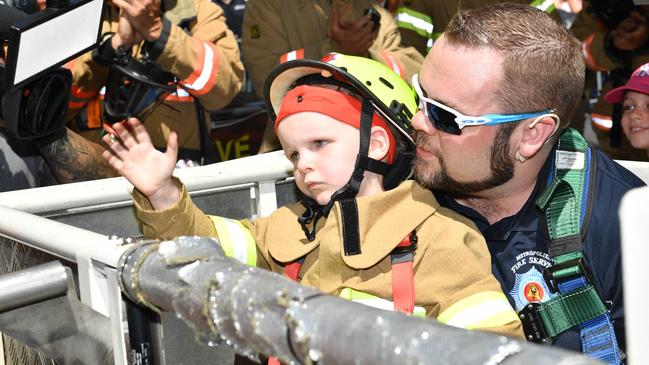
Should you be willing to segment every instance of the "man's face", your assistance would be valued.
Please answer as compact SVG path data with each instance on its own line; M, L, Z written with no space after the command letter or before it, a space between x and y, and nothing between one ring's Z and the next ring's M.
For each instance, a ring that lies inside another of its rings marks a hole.
M509 132L500 133L501 126L472 126L463 128L461 135L454 135L437 130L420 109L413 118L414 138L417 145L417 155L414 163L416 180L425 187L458 196L469 196L505 183L512 178L514 169L509 146ZM495 52L485 48L468 48L449 45L442 36L434 45L425 60L420 77L420 84L426 96L449 106L465 115L478 116L494 113L505 113L494 103L494 93L499 82L502 68L502 57Z

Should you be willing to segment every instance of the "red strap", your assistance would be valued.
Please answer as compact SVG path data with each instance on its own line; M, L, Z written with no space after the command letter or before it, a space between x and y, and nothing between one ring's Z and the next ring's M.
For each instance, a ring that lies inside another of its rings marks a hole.
M298 277L302 264L302 260L289 263L284 266L284 275L294 281L299 281ZM281 365L280 361L275 357L269 357L268 360L267 365Z
M392 275L392 289L394 310L402 312L406 314L412 314L414 310L415 299L414 280L413 262L414 254L413 252L408 252L408 260L396 263L394 263L394 254L393 252ZM411 236L410 234L404 238L397 247L408 247L412 245L411 240Z
M299 281L298 278L299 272L301 268L302 264L302 262L300 261L297 261L286 264L284 268L284 275L294 281Z
M392 290L393 294L394 310L402 312L406 314L412 314L414 310L415 297L414 284L413 259L414 255L412 252L407 252L410 256L407 261L392 264ZM284 275L289 278L295 281L299 281L298 277L302 264L301 260L285 264L284 271ZM415 244L411 242L412 233L410 234L401 241L397 247L409 247ZM267 365L280 365L279 359L269 356Z

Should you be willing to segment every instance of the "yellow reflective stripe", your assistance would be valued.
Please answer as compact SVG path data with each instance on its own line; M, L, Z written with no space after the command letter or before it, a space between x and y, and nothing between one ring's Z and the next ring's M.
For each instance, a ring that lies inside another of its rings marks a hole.
M438 316L437 320L441 322L452 326L469 329L473 329L500 326L519 319L504 294L500 292L487 291L474 294L455 303L444 311Z
M406 7L400 7L397 11L396 17L398 26L402 28L414 31L419 35L428 38L432 36L434 26L433 26L431 17L423 13L418 12Z
M220 243L226 255L250 266L256 266L257 259L256 254L256 244L254 239L249 230L239 221L217 216L210 216L218 235Z
M541 10L547 13L551 13L555 10L554 1L555 0L533 0L529 5L536 8Z
M350 288L344 288L339 295L341 298L352 301L357 303L362 304L375 308L390 311L394 311L394 304L393 302L364 292L355 290ZM424 307L419 306L415 306L413 311L412 316L422 317L426 317L426 311Z

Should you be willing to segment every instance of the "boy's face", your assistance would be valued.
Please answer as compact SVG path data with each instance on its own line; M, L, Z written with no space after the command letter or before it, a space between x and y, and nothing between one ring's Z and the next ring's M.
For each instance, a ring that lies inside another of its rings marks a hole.
M354 169L355 162L359 147L359 133L358 129L323 114L312 112L300 112L284 118L279 125L277 131L278 136L287 157L292 162L295 180L298 187L302 192L322 205L327 204L333 194L348 182Z
M623 101L623 113L621 121L622 127L625 134L634 148L640 149L649 150L649 95L633 91L627 91L624 96Z

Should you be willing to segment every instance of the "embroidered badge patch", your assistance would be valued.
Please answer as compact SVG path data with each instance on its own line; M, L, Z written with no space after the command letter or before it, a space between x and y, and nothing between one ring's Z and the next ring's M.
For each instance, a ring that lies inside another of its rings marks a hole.
M523 308L528 302L545 302L555 296L550 291L546 284L542 274L536 267L533 267L525 273L515 275L515 282L513 287L509 294L514 299L517 311Z

